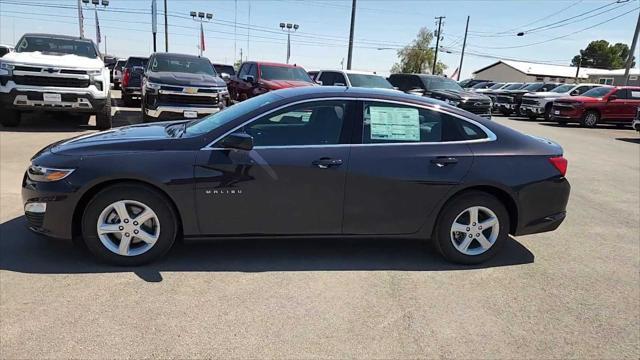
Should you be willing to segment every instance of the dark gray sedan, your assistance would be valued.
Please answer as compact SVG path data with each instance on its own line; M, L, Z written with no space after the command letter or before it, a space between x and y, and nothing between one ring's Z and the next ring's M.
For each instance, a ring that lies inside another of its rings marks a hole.
M127 126L52 144L35 155L23 181L24 209L32 230L51 237L80 238L100 260L122 265L137 265L155 260L169 251L177 236L193 239L260 237L411 237L432 241L447 260L467 264L480 263L495 255L511 234L520 235L555 230L564 219L570 188L565 176L567 164L561 147L551 141L526 135L439 101L393 91L338 87L309 87L268 92L202 119Z

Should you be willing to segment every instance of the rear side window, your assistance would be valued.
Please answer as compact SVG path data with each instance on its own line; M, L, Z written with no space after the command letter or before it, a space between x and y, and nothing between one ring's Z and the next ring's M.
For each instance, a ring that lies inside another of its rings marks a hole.
M481 129L472 123L441 112L405 105L390 104L381 102L365 102L363 110L363 131L362 142L366 144L387 143L411 143L422 142L427 143L474 140L487 138L487 134Z
M638 100L640 100L640 88L635 89L631 88L633 89L627 89L627 99Z
M327 86L331 85L334 85L336 81L336 77L334 72L322 72L319 78L317 79L323 83L321 84Z
M418 76L410 75L390 75L389 82L394 86L398 88L403 91L408 91L414 89L424 89L424 85Z

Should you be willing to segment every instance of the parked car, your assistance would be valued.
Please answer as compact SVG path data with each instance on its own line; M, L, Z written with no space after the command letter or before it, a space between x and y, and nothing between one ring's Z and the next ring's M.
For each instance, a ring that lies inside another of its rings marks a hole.
M197 56L171 53L158 52L151 55L147 68L143 75L141 108L144 122L163 120L191 118L199 118L219 111L227 103L228 95L226 84L218 75L211 63L205 58Z
M122 76L123 68L126 63L127 59L118 59L115 64L113 69L112 72L113 85L114 89L120 89L120 87Z
M631 125L637 113L637 107L640 106L640 87L627 86L617 87L602 86L597 88L592 89L579 96L560 98L553 102L551 120L561 123L567 123L576 122L586 127L593 127L601 123L614 123Z
M636 114L632 124L633 129L640 132L640 106L638 106L636 110Z
M550 120L551 108L554 100L563 97L580 95L594 88L603 86L601 84L583 83L581 84L567 84L561 85L547 92L541 92L524 95L522 100L521 109L531 120L535 120L538 116L543 116L545 120Z
M499 91L496 95L496 105L498 109L503 115L508 116L514 113L519 116L523 115L520 110L522 99L525 94L539 92L548 92L561 84L555 83L549 83L537 82L535 83L529 83L519 89Z
M236 75L235 69L234 69L233 65L219 64L212 64L217 74L227 83L230 81L230 78Z
M390 83L401 91L432 98L440 100L486 118L491 118L491 101L489 97L473 92L464 90L456 81L436 75L416 74L392 74L389 78Z
M459 81L458 84L463 88L470 88L475 85L479 83L485 82L489 82L491 80L473 79L464 79L466 80Z
M486 95L485 93L489 93L493 91L498 90L507 86L508 86L509 83L496 83L487 88L471 89L471 91L472 91L485 94Z
M104 56L103 59L105 66L109 71L110 78L110 82L113 83L113 70L117 61L117 59L111 56Z
M366 72L350 70L320 70L315 79L316 83L325 86L342 86L355 87L378 88L382 88L393 89L393 85L386 79L384 77L371 72Z
M497 99L497 95L501 93L506 91L515 90L527 85L524 83L519 83L509 82L502 85L493 89L488 89L481 92L483 95L487 96L491 99L492 103L492 111L498 111Z
M0 58L9 53L14 51L14 49L12 46L6 45L1 45L0 43Z
M142 77L148 63L148 57L129 57L123 67L121 85L121 97L125 106L134 106L134 98L140 99L142 95Z
M391 90L357 88L307 87L269 92L199 120L134 125L54 143L35 154L23 178L22 197L30 230L54 237L83 239L88 249L102 261L122 265L140 265L157 259L169 251L178 235L187 239L291 236L300 237L384 237L430 239L447 260L471 265L491 259L509 239L509 234L518 235L552 231L564 221L570 188L566 178L567 162L559 145L544 139L526 135L444 103Z
M83 123L88 123L91 115L96 115L96 126L100 129L107 129L111 127L111 104L109 75L97 48L91 40L71 36L47 34L26 33L19 39L15 52L8 53L0 59L0 104L2 111L0 122L5 126L17 126L21 118L21 113L40 110L72 114Z
M295 87L312 86L316 85L303 68L299 66L286 64L250 61L242 64L237 75L229 80L228 87L231 98L237 101L242 101L255 96L260 95L273 90Z
M470 92L471 91L477 91L483 89L487 89L495 85L495 84L496 83L488 81L490 82L481 82L474 85L468 88Z

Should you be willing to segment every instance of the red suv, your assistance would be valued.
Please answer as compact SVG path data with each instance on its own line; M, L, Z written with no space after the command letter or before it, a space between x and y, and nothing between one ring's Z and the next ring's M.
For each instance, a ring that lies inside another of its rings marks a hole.
M599 123L631 124L634 118L637 107L640 106L640 87L625 86L621 87L602 86L590 90L579 96L561 98L553 102L551 113L551 120L561 123L577 122L586 127L592 127Z
M307 86L314 86L315 84L304 69L300 66L276 63L260 62L244 62L241 66L237 76L232 77L227 85L231 98L235 100L240 101L274 90L296 87Z

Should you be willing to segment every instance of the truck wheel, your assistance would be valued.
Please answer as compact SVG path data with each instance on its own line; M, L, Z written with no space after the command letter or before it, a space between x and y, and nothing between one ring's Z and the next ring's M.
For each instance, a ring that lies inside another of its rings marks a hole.
M599 121L600 117L599 113L595 111L588 111L582 118L580 122L582 126L587 127L595 127Z
M102 110L96 114L96 126L99 130L103 130L110 129L112 126L111 103L111 97L109 96Z
M3 116L0 117L0 122L3 126L8 127L13 127L17 126L20 122L21 118L20 112L15 110L5 109L4 112Z
M146 108L144 104L144 100L143 98L141 108L142 118L142 122L145 123L153 122L156 119L146 114Z
M546 121L550 121L551 116L551 112L552 104L547 104L545 107L544 118Z
M79 114L81 115L77 115L76 117L78 124L82 125L86 125L89 123L91 116L90 114Z

